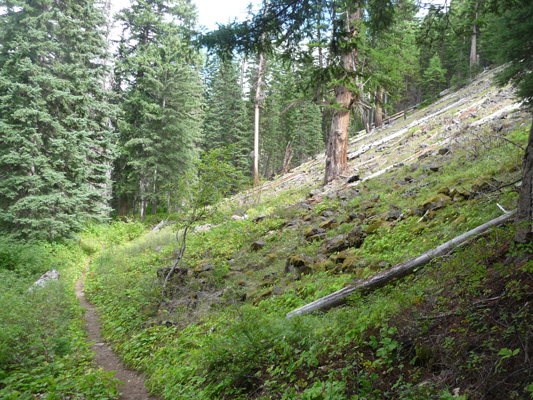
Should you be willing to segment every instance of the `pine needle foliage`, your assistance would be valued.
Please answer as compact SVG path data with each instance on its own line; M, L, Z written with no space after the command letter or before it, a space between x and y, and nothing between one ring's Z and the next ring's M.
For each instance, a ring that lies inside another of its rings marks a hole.
M92 0L80 0L57 3L48 0L10 1L1 0L0 5L1 15L0 42L0 146L0 231L14 233L17 237L47 239L67 236L79 229L89 220L102 220L104 217L109 168L114 152L112 133L107 119L116 111L107 101L109 95L102 86L106 75L105 60L107 56L104 36L105 16Z

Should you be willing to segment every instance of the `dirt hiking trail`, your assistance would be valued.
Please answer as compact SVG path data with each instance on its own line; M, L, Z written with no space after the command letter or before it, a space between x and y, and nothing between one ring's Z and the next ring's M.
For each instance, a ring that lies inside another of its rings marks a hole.
M87 301L83 289L83 279L87 270L85 270L80 278L75 285L75 293L81 305L86 309L85 318L88 335L87 341L93 343L90 347L96 353L94 357L95 362L106 371L115 371L114 377L125 383L117 388L121 391L121 399L126 400L157 400L157 398L150 395L145 386L145 379L143 375L137 371L128 369L123 366L119 357L115 355L110 346L103 342L103 339L100 333L100 325L99 318L95 311L95 307Z

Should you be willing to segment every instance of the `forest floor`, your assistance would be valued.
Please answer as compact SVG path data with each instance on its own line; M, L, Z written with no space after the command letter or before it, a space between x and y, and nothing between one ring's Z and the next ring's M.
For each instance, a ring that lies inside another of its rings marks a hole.
M166 399L358 399L456 399L480 400L509 398L530 399L533 387L529 374L532 369L533 273L532 248L512 244L513 224L494 229L407 277L372 292L353 294L346 306L287 320L287 313L434 248L516 207L523 154L529 131L530 115L520 107L511 88L497 88L491 83L495 71L485 71L469 85L367 134L362 132L350 140L349 163L351 174L323 187L324 158L323 154L256 188L235 195L199 220L187 239L187 252L168 280L167 290L162 290L162 279L168 275L178 253L176 235L180 233L179 223L156 232L138 232L136 222L117 223L108 228L106 247L91 266L86 278L86 294L102 315L103 334L127 365L145 372L148 389ZM83 239L84 246L101 248L102 239L97 235Z
M100 321L96 311L95 306L86 300L83 290L83 280L87 271L86 269L75 285L75 293L82 307L86 310L85 317L87 335L87 342L91 343L90 348L95 352L94 359L97 365L103 368L104 371L115 371L114 377L121 381L122 385L119 389L121 393L121 398L125 400L156 400L157 398L148 394L145 383L145 379L142 373L126 368L122 363L120 358L115 354L110 346L105 343L100 331Z

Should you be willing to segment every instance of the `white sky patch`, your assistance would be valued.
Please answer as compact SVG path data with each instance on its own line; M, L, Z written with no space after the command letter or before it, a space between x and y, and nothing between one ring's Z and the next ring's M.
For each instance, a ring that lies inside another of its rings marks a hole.
M222 1L218 0L196 0L195 2L197 6L199 17L199 23L200 27L204 27L208 30L216 29L217 24L225 24L234 20L241 21L247 20L248 12L248 5L252 2L252 12L257 12L261 3L259 0L226 0Z
M199 19L199 27L206 30L215 30L218 24L225 24L234 20L241 21L246 20L248 13L248 6L251 2L253 6L252 11L257 13L262 0L193 0L197 7ZM113 15L120 10L130 6L130 0L112 0L112 7L111 14Z

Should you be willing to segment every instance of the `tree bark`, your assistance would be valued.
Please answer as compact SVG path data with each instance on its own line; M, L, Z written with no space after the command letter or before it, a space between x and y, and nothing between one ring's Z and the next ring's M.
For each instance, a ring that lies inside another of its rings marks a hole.
M359 290L372 290L384 286L392 281L406 276L414 272L419 268L427 264L435 258L444 255L471 238L485 232L492 227L502 224L510 220L517 210L515 210L490 221L467 232L417 257L378 273L368 278L357 284L351 285L331 294L290 312L286 315L287 319L307 314L317 310L322 310L343 304L350 295Z
M532 124L529 135L527 148L526 149L523 162L523 167L522 184L519 195L517 207L516 226L516 231L514 241L520 243L529 243L533 241L533 122Z
M324 184L327 184L334 180L348 169L347 160L348 134L350 115L350 109L354 99L351 91L345 85L338 85L334 88L335 94L335 103L339 108L334 110L326 151L326 163ZM357 23L361 18L361 9L357 8L353 11L347 12L346 25L346 30L349 34L346 38L347 42L358 35L358 30ZM358 62L356 49L341 53L341 61L344 70L348 72L354 72Z
M257 79L257 83L255 99L255 112L254 135L254 165L253 169L254 179L254 186L257 186L259 183L259 175L258 171L259 159L259 128L260 108L262 101L262 88L265 70L265 57L263 53L259 53L259 63L257 71L258 76Z
M154 170L153 183L153 189L152 208L152 213L153 215L157 215L158 195L157 175L157 169Z
M471 69L476 65L478 64L477 47L477 43L478 27L476 22L474 22L473 27L473 32L471 40L470 65L470 69ZM475 12L475 21L477 21L478 17L478 13L479 1L476 1L474 8Z
M265 71L265 64L266 62L264 53L259 53L257 73L257 82L255 98L255 112L254 135L254 163L253 168L254 182L254 186L259 186L259 174L258 170L259 162L259 126L260 108L262 101L262 90L263 82ZM265 16L267 12L267 3L265 0L264 11ZM264 32L261 37L261 41L264 42L266 38Z
M147 202L146 193L146 184L142 179L140 182L140 203L139 208L140 216L140 220L143 221L146 219Z
M376 92L376 103L375 122L375 126L376 128L381 126L382 125L383 117L383 88L379 87Z
M129 200L127 196L122 194L118 198L118 216L125 216L128 214L129 208Z
M289 169L290 163L292 159L292 142L289 142L287 145L284 160L281 174L283 175L289 172Z

